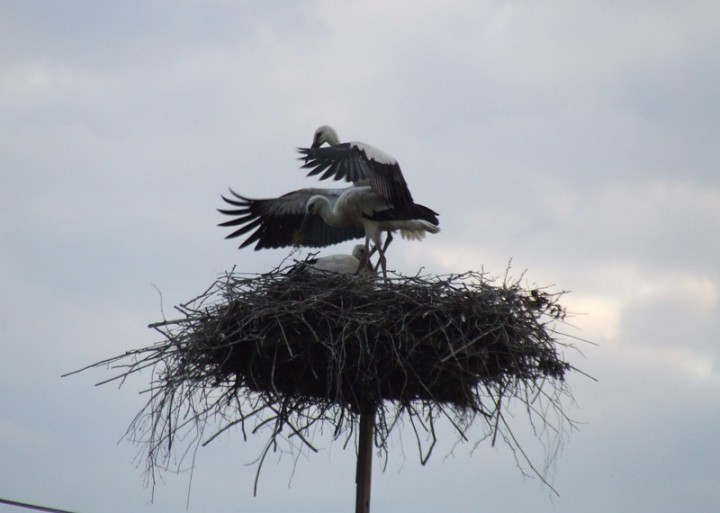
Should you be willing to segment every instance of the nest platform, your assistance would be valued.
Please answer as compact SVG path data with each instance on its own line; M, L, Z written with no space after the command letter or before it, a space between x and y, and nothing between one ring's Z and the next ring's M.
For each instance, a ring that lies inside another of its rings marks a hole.
M150 325L164 336L161 342L92 365L108 365L122 371L109 382L149 368L153 370L148 402L132 424L127 436L148 446L148 468L165 467L178 440L206 444L230 427L238 427L245 436L266 429L270 434L260 461L283 440L296 441L314 451L313 434L328 427L334 438L352 439L361 412L372 408L376 413L374 444L386 452L390 433L405 422L412 424L424 464L436 443L435 421L447 418L462 436L478 418L494 440L499 433L512 444L516 441L503 417L503 406L509 398L525 402L533 423L553 424L565 420L559 398L569 394L564 379L573 366L564 361L556 327L566 316L558 301L561 294L522 286L520 281L492 280L478 271L446 276L391 276L387 281L376 276L297 272L279 269L262 275L225 274L198 298L176 307L182 316ZM551 431L558 433L563 430L554 424Z
M302 273L279 277L272 274L249 278L229 276L217 286L224 300L206 310L190 309L178 332L164 332L168 340L174 341L179 349L174 369L178 377L226 383L260 393L291 395L302 401L334 404L357 413L364 404L377 404L387 400L409 405L415 401L429 401L480 411L484 410L477 387L505 388L513 382L529 380L562 379L569 366L560 359L546 321L559 319L565 314L551 296L538 290L526 292L516 286L494 287L473 274L430 280L418 277L401 277L384 282L372 276Z

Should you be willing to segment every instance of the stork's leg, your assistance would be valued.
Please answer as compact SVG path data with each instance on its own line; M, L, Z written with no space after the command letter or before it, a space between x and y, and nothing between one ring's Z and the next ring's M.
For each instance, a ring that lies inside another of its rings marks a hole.
M378 261L375 268L376 272L378 268L382 268L383 278L387 281L386 261L385 254L385 250L386 244L382 249L379 244L377 245L379 256Z
M382 253L386 250L390 243L393 239L392 234L390 231L386 231L387 235L388 235L384 244L382 248ZM381 251L380 244L378 244L374 242L374 246L368 256L372 256L376 251L380 252Z
M393 239L392 232L390 231L386 231L387 235L384 246L383 247L383 254L384 254Z
M382 268L382 273L385 280L387 280L386 260L385 256L383 252L380 252L380 256L379 257L378 262L376 265L376 272L378 267Z
M387 236L385 242L382 246L376 243L376 248L379 252L380 256L376 265L375 271L382 267L384 277L387 278L386 273L386 263L385 252L393 238L391 231L387 231Z

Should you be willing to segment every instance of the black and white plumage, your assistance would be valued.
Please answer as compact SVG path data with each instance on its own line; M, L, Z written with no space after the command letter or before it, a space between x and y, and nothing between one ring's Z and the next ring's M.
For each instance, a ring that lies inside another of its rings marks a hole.
M392 239L392 232L399 231L402 237L411 240L422 240L426 232L435 233L440 232L437 214L427 207L414 203L405 207L392 207L368 185L356 185L346 189L333 205L325 196L319 195L311 197L307 202L306 211L309 215L320 215L327 224L338 227L350 225L363 226L366 250L370 255L369 242L372 241L379 254L378 267L382 268L384 276L386 273L386 261L385 252ZM381 232L387 232L387 237L383 246Z
M365 233L362 227L357 225L333 226L326 223L321 216L306 216L306 204L311 197L323 196L333 207L345 189L332 189L306 188L287 193L277 198L261 199L252 199L240 195L231 189L232 198L222 196L223 200L234 208L218 209L222 214L233 216L231 220L221 223L221 227L239 227L225 238L235 238L253 232L240 244L239 249L255 244L255 250L293 246L316 247L323 247L346 241L363 237Z
M293 270L293 272L303 271L311 273L334 273L343 274L370 273L375 271L369 261L365 246L361 243L353 247L352 254L337 254L324 256L313 258L300 262Z
M310 170L307 176L320 175L320 180L332 177L336 180L344 179L359 185L370 185L376 193L394 207L408 207L414 202L398 163L394 157L370 145L359 142L351 142L341 143L336 131L330 126L324 125L316 129L311 147L298 149L304 162L302 168ZM329 146L322 146L325 142Z
M380 255L378 266L386 270L385 250L392 239L392 232L399 231L402 237L413 240L421 240L426 233L439 233L437 214L429 208L414 203L407 207L392 207L368 185L356 185L343 189L323 189L311 188L294 191L273 199L250 199L231 191L234 198L222 197L234 209L220 209L220 213L236 217L219 225L238 228L225 238L233 238L252 232L240 246L244 247L256 242L255 249L274 248L296 245L314 247L321 247L365 236L365 249L370 255L369 242L373 242ZM381 237L383 231L389 233L383 247Z
M299 148L305 162L302 167L311 169L307 176L321 175L320 180L332 177L336 180L344 179L354 184L346 189L301 189L273 199L249 199L230 190L235 198L222 198L234 209L220 209L220 213L236 217L219 225L238 228L225 238L234 238L252 231L240 248L256 243L255 249L284 247L292 245L319 247L365 236L365 251L370 254L369 244L371 240L379 254L378 266L386 273L385 251L393 239L393 232L399 231L404 239L420 240L428 233L439 233L438 214L425 206L415 203L397 162L393 157L369 145L357 142L341 143L334 129L328 126L322 126L315 131L312 148ZM381 239L382 232L388 233L384 243Z

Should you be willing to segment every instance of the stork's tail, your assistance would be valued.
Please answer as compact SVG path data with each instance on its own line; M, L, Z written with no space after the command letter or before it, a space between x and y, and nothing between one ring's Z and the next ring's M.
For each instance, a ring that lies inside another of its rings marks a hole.
M427 207L423 205L419 204L413 204L412 209L412 214L415 219L419 220L423 220L433 225L436 229L439 224L438 213ZM428 229L431 233L437 233L437 231L433 231Z

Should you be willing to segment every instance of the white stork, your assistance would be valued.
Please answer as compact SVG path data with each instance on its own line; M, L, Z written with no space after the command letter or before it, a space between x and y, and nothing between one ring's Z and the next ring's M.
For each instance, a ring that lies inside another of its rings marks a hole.
M378 267L382 268L384 277L386 274L386 264L385 251L392 238L392 232L400 231L402 237L411 240L422 240L426 232L439 233L437 213L422 205L413 203L405 207L392 207L368 185L358 185L347 188L333 205L324 195L317 195L310 198L306 205L306 212L311 215L320 215L325 222L331 226L361 225L364 230L366 251L370 256L369 242L372 241L379 254ZM384 247L382 244L381 236L382 231L388 232Z
M310 259L300 262L295 269L312 273L323 272L327 273L352 274L359 272L373 272L373 268L370 264L364 244L359 244L353 247L352 254L337 254L324 256Z
M358 185L370 185L376 193L394 207L405 207L414 203L413 199L398 163L394 157L370 145L359 142L351 142L341 143L335 129L324 124L315 131L311 148L298 148L305 163L302 168L310 170L307 176L321 175L320 180L332 177L336 180L344 179ZM328 147L322 147L326 142Z
M311 148L298 148L304 162L303 169L310 169L307 176L320 175L321 180L332 177L336 180L344 179L353 182L356 186L367 185L391 207L412 212L415 204L397 160L390 155L370 145L359 142L351 142L341 143L335 129L327 125L322 125L315 131ZM385 252L392 239L392 230L387 230L387 237L382 247L378 244L379 236L371 238L380 254L378 265L385 264ZM438 214L427 208L435 217Z
M421 240L426 232L439 233L437 214L425 206L413 203L402 207L391 206L368 185L358 185L342 189L324 189L310 188L297 190L273 199L250 199L230 191L235 198L222 197L224 201L236 208L230 209L219 209L220 213L236 217L219 225L239 228L225 238L234 238L254 230L240 246L244 247L256 242L255 249L284 247L292 245L321 247L364 236L366 253L370 255L369 244L371 239L380 253L378 264L386 274L386 262L384 254L388 241L382 248L380 234L386 230L390 241L392 231L399 231L404 239Z
M311 197L320 195L326 198L332 206L346 189L332 189L306 188L287 193L277 198L261 199L251 199L238 194L230 188L231 198L222 196L223 201L235 208L229 209L217 209L224 214L234 218L218 225L224 227L239 227L224 238L235 238L253 231L240 245L240 249L255 243L255 250L293 246L316 247L323 247L346 241L363 237L365 233L362 227L349 225L342 227L330 226L319 216L308 217L306 213L306 204Z

